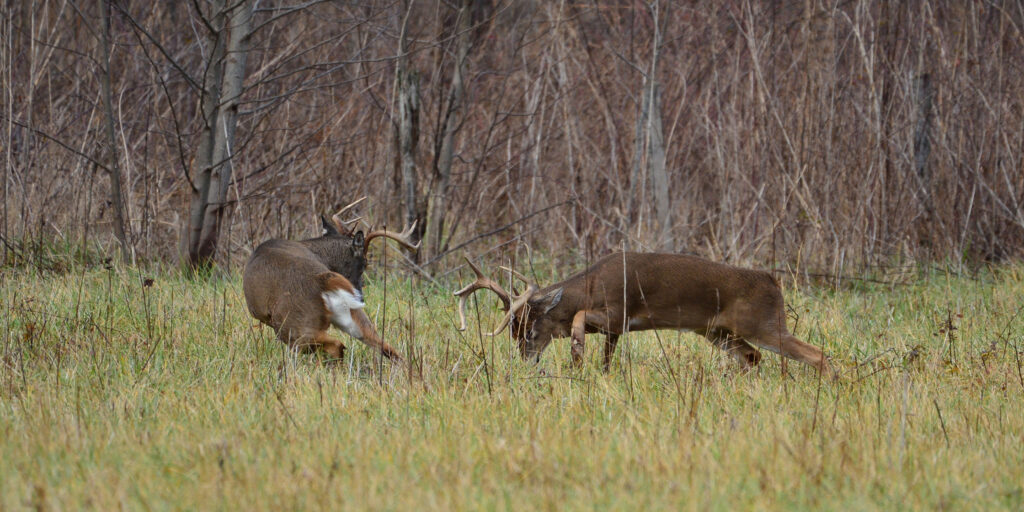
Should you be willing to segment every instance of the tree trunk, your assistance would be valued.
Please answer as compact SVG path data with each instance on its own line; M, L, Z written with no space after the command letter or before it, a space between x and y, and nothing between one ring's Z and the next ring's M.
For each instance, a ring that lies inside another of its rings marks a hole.
M197 176L194 184L188 231L188 262L194 268L210 265L214 259L227 205L227 193L232 173L234 138L238 112L238 100L242 92L250 39L253 0L244 0L231 8L226 7L224 0L214 0L213 28L215 32L211 34L212 52L203 84L202 101L205 122L196 159Z
M671 231L669 184L666 166L666 158L662 125L661 110L661 87L655 82L648 90L648 105L649 103L647 134L647 157L648 171L659 231L659 245L668 244L667 249L674 250L674 242Z
M457 47L447 111L442 126L442 136L435 164L436 191L430 202L431 212L428 218L431 226L431 235L427 238L434 248L431 253L436 256L446 249L442 239L446 213L448 209L448 197L451 180L451 172L454 156L454 137L461 124L464 93L464 77L466 61L472 43L471 26L470 0L463 0L456 25L457 37Z
M919 180L919 185L921 189L921 199L928 214L932 214L931 191L931 174L927 164L930 153L930 134L933 115L932 110L934 90L929 74L925 72L918 75L914 80L917 102L917 120L914 137L914 167Z
M102 23L101 38L103 68L101 74L104 107L106 120L105 126L107 150L106 154L108 175L110 180L110 197L114 218L113 223L114 235L118 241L123 262L127 263L131 262L131 254L125 228L125 218L122 188L115 130L115 122L112 101L110 66L110 9L109 0L100 0L100 6Z
M420 105L419 74L414 70L408 70L408 53L406 29L411 9L411 2L407 7L405 18L399 39L399 52L396 69L396 82L398 109L398 123L397 152L402 181L402 197L405 224L409 225L418 221L417 227L411 236L414 242L421 239L426 228L425 207L426 202L419 202L418 185L418 178L416 170L416 157L419 134L419 109Z
M402 193L406 226L418 220L418 181L416 171L415 159L418 143L419 89L419 74L415 71L403 70L398 76L399 90L398 104L399 122L399 156L401 160Z
M660 2L653 2L650 7L653 20L654 30L649 67L644 81L636 127L634 160L629 183L630 190L627 199L627 210L630 216L638 213L644 202L642 198L634 197L643 186L643 196L649 190L654 202L654 215L656 220L657 246L675 250L674 238L671 231L671 209L661 113L661 87L656 78L660 41ZM646 179L640 176L641 170L646 171Z

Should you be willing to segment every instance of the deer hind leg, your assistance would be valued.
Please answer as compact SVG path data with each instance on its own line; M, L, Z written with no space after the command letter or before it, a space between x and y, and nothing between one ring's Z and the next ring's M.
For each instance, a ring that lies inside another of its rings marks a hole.
M777 353L784 357L804 363L816 369L824 374L833 374L823 353L819 348L803 342L788 332L784 331L780 333L767 333L751 339L761 348Z
M727 330L714 328L703 334L712 344L723 350L739 362L746 369L750 369L758 365L761 359L761 354L757 349L744 339L734 335Z
M609 372L611 360L616 348L620 334L608 333L606 336L603 358L603 370L605 373Z
M331 273L325 273L328 289L322 295L327 314L331 323L351 336L370 346L379 350L390 359L402 362L397 350L384 342L377 333L372 323L363 310L365 306L360 296L342 276Z
M330 337L323 330L310 332L291 329L286 326L284 326L276 332L278 339L291 349L298 352L305 353L313 351L317 348L321 348L329 355L331 359L342 359L345 348L344 344L340 341ZM302 335L297 333L302 331Z
M322 331L317 333L313 339L316 345L320 346L330 357L333 360L342 360L346 346L341 341L331 337L325 332Z
M362 309L351 310L351 315L355 325L355 329L347 332L354 337L369 346L379 350L383 355L396 362L404 362L398 351L382 340L374 327L372 322Z

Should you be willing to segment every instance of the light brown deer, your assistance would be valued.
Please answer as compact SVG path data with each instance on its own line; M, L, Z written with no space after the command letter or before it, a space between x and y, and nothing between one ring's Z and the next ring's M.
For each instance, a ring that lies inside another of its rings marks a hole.
M366 251L370 241L378 237L392 238L410 249L419 248L409 240L415 224L401 233L379 230L372 231L364 237L362 231L353 233L336 215L331 218L321 216L324 232L321 237L299 241L271 239L258 246L246 264L243 277L243 290L249 311L253 317L274 329L279 340L296 349L307 350L322 347L332 359L341 359L345 347L343 343L327 334L328 328L333 325L366 344L379 350L391 360L403 361L398 352L382 340L364 311L361 289L363 272L366 264Z
M465 302L475 290L488 289L499 295L507 312L497 329L490 335L497 335L509 324L523 358L537 360L553 338L572 336L571 354L575 364L580 364L584 354L586 333L606 333L603 367L608 370L619 336L628 331L655 329L689 330L705 336L712 344L726 351L748 369L760 363L761 355L755 346L807 364L824 373L831 372L828 363L820 349L799 340L787 331L783 297L775 278L767 272L741 268L686 255L647 253L617 253L602 258L588 269L561 282L541 289L513 271L514 275L529 285L521 295L511 294L486 276L467 259L477 277L476 281L454 293L459 297L460 330L466 329Z

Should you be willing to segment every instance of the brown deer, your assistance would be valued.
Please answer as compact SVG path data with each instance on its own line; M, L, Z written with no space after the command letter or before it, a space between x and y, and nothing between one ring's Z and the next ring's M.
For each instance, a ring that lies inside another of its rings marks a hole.
M329 336L327 330L331 324L381 352L392 360L403 361L398 352L382 340L364 311L362 296L362 274L366 265L366 252L370 241L379 237L391 238L411 249L419 248L409 240L415 224L399 234L385 230L372 231L364 237L363 232L347 229L337 214L329 218L321 216L324 232L321 237L298 241L271 239L258 246L246 264L243 276L243 290L250 315L273 328L279 340L291 347L303 350L321 347L334 359L341 359L345 347L342 342Z
M704 336L714 345L728 352L746 368L756 367L762 356L755 346L807 364L824 373L830 372L828 363L821 350L794 337L787 329L782 292L774 277L768 272L741 268L687 255L627 252L612 254L601 259L588 269L561 282L541 289L510 269L505 269L529 285L521 295L510 294L466 259L478 279L454 294L459 297L460 330L466 329L465 306L467 298L478 289L488 289L497 294L507 312L497 329L489 335L497 335L509 324L523 358L537 360L553 338L572 336L571 352L574 364L580 364L584 354L586 333L606 333L603 363L604 371L608 370L619 336L628 331L655 329L689 330Z

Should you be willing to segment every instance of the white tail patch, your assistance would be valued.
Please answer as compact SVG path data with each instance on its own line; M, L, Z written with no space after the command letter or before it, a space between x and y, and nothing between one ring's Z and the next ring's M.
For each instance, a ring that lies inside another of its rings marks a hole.
M324 292L322 294L325 306L331 315L331 320L332 324L341 329L350 335L358 339L363 339L363 334L361 329L357 326L352 317L351 310L364 308L365 304L362 300L360 292L356 290L352 292L341 289Z

